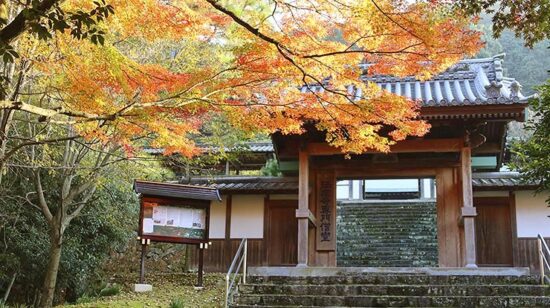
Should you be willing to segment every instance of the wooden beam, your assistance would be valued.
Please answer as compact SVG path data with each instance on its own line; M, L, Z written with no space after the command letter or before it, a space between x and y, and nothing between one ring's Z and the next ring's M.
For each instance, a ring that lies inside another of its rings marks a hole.
M225 264L225 270L228 270L232 261L233 255L232 257L231 248L231 240L230 236L231 226L232 216L231 218L232 206L232 196L231 194L226 196L226 201L225 224L225 235L224 240Z
M462 191L462 197L463 205L461 213L464 230L464 255L465 267L477 267L476 254L475 224L476 210L473 206L472 180L471 169L471 147L463 147L461 150L461 169Z
M501 145L501 144L494 142L492 143L487 143L483 144L476 148L472 149L472 152L476 154L489 154L500 153L503 149Z
M420 111L420 119L427 119L440 118L442 119L465 118L487 119L489 120L493 119L504 120L516 120L524 123L524 116L527 103L518 103L506 105L484 105L462 106L434 107L422 107Z
M516 196L514 191L509 191L509 196L508 198L510 214L511 220L512 242L513 262L513 266L519 266L518 242L517 229L516 203Z
M299 154L299 181L298 185L299 191L298 210L302 212L307 210L309 212L309 156L307 151L300 149ZM309 222L307 217L298 217L298 228L297 267L306 267L308 264L308 249L309 243L308 239L309 227Z
M405 140L397 142L396 144L390 147L390 153L411 153L434 152L442 153L445 152L459 152L464 145L464 140L461 138L447 138L445 139L423 139ZM326 143L309 143L306 148L307 152L312 156L335 155L340 155L345 154L341 149L333 147ZM370 153L382 153L374 150L369 150L363 153L365 154Z

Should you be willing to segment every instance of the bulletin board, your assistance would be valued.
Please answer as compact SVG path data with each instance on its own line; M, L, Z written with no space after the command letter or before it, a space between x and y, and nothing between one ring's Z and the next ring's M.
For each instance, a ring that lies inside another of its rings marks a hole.
M208 242L210 206L210 201L160 197L146 196L141 196L139 236L153 241L177 243L188 243L192 244Z

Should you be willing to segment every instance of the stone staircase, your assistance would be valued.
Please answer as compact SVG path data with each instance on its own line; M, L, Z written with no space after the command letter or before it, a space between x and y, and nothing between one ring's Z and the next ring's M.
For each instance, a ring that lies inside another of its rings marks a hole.
M250 276L246 284L240 285L231 307L251 307L255 306L272 307L410 307L550 307L550 287L537 285L537 277L508 275L471 275L453 274L445 275L376 273L360 274L347 274L338 273L328 276Z
M390 203L376 203L368 202L346 203L339 203L337 207L337 264L341 267L430 267L437 266L438 260L437 226L436 221L436 204L432 202L403 202L398 201Z

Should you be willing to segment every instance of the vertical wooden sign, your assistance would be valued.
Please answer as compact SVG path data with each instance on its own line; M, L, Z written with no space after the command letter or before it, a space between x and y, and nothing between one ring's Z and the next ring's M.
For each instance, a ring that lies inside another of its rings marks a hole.
M334 172L330 171L320 171L317 173L316 184L316 193L317 211L316 215L317 221L317 234L316 238L317 242L316 249L322 251L336 251L336 184Z

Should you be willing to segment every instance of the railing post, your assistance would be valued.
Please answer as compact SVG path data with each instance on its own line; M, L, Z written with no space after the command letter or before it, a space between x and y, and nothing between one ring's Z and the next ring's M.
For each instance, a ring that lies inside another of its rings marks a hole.
M225 302L225 306L226 308L228 307L229 297L229 288L230 282L229 284L230 279L230 275L229 272L226 276L226 285Z
M238 278L239 272L241 269L241 265L243 265L243 271L242 282L246 284L247 266L247 239L243 238L235 255L226 275L226 286L225 303L225 307L228 307L230 299L232 301L232 295L233 285ZM238 266L235 268L236 264Z
M244 253L243 258L244 256L243 277L243 283L246 284L247 268L247 239L245 239L244 246Z
M537 243L539 258L539 267L540 273L541 285L544 285L545 281L544 259L542 244L542 241L539 235L537 238Z

